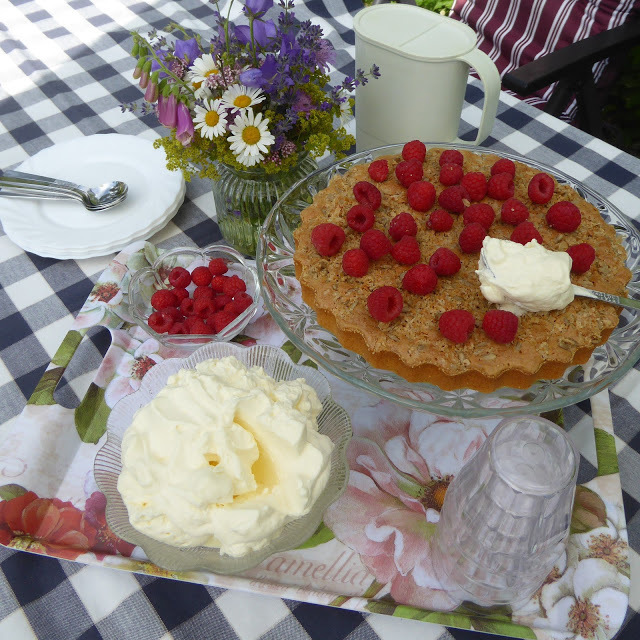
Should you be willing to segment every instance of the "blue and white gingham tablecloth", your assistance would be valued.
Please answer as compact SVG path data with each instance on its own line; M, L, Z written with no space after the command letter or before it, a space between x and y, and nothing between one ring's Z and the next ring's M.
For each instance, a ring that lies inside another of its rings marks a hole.
M481 640L492 636L376 614L366 614L73 563L0 547L0 638L54 640L135 638L139 640L206 638L350 640L380 638L384 640L436 639ZM80 136L113 132L153 138L159 125L153 115L143 117L121 112L119 104L139 99L142 93L132 80L131 31L162 27L172 20L206 33L212 5L200 0L2 0L0 7L0 168L11 168L45 147ZM112 256L78 261L48 259L20 250L0 229L0 438L10 429L96 280ZM483 144L496 150L512 151L546 163L584 182L636 220L640 220L640 161L504 94L492 136ZM610 390L631 551L632 581L629 613L619 640L640 639L640 513L640 370L636 367ZM186 199L175 218L150 241L165 247L196 243L200 247L222 239L216 224L209 216L214 204L207 184L196 179L188 185ZM296 6L297 15L319 21L338 51L336 79L353 74L354 36L352 29L353 14L361 7L359 0L313 0ZM565 409L566 426L588 452L593 433L589 401ZM482 93L475 83L469 85L461 132L471 132L480 120ZM106 347L98 333L83 365L95 369Z

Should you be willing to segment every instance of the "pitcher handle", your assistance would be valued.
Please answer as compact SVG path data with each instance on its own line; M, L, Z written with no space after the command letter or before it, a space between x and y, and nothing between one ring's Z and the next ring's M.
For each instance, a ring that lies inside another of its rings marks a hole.
M497 68L493 61L483 52L477 48L470 51L458 58L465 62L476 70L483 84L484 90L484 98L482 114L477 136L475 140L472 144L479 144L487 138L491 131L496 117L499 100L501 84L500 76ZM458 143L470 144L468 142L458 139Z

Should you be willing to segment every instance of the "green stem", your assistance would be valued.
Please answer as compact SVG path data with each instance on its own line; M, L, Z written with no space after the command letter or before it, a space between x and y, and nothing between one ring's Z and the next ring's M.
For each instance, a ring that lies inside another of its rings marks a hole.
M150 43L142 36L138 34L134 33L134 38L138 38L149 50L149 55L161 66L162 70L168 74L171 77L187 91L193 94L193 92L189 86L180 78L166 66L162 60L158 57Z

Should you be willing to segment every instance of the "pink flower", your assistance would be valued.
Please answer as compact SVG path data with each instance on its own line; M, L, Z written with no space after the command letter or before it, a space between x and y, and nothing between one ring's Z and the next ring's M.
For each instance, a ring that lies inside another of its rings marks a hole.
M188 146L192 141L194 133L194 126L189 109L186 104L179 102L177 110L177 124L176 137L184 146Z
M158 99L158 121L164 126L171 129L177 127L177 100L175 94L171 94L167 97L160 95Z
M380 583L390 583L390 595L398 602L427 609L452 610L459 603L451 598L436 578L431 561L430 540L435 531L446 489L453 476L478 449L499 420L457 421L421 412L413 412L383 400L374 406L360 409L353 416L353 437L347 451L351 471L346 492L326 513L325 522L339 540L360 554L361 560Z

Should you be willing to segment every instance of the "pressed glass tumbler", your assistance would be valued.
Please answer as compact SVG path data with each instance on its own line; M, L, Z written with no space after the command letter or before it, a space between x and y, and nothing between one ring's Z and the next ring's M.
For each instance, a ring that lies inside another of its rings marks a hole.
M542 583L563 551L568 537L579 461L579 455L575 446L563 430L548 420L535 416L505 418L496 428L477 453L461 470L450 485L445 498L433 547L434 565L442 583L459 597L486 606L519 602L528 599Z

